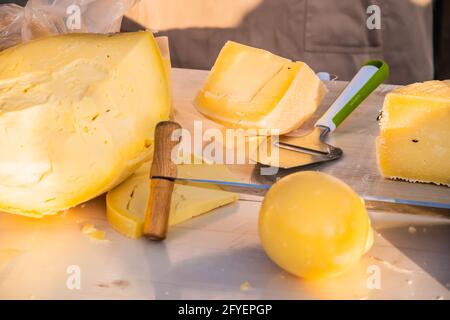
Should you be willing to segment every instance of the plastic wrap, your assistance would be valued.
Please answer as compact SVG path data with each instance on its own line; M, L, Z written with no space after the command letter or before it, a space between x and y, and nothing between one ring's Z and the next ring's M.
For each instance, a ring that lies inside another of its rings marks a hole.
M24 8L15 4L4 4L0 5L0 50L39 37L72 32L79 33L89 32L90 33L110 33L119 31L123 15L132 6L139 0L29 0Z

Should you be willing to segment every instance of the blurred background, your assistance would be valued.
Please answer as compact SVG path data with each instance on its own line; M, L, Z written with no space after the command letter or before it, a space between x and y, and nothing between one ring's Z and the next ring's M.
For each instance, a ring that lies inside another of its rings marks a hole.
M130 9L122 23L122 31L132 31L144 29L151 29L159 35L169 35L172 62L174 67L201 69L210 69L226 40L232 40L271 51L276 54L295 60L305 61L316 71L326 71L337 75L342 80L349 80L362 63L370 59L384 59L391 65L390 83L403 84L434 79L450 79L450 1L444 0L241 0L137 0L135 5ZM0 0L0 3L14 2L23 6L27 1Z

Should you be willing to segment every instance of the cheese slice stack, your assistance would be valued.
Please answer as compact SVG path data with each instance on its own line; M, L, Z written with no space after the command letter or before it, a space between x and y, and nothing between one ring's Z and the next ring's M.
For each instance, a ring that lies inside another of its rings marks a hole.
M395 90L386 96L382 112L381 129L380 135L377 139L377 151L379 167L384 177L401 179L413 182L428 182L450 186L450 80L444 81L430 81L412 84Z
M112 35L71 34L38 39L0 52L0 211L29 215L38 217L64 210L104 193L123 181L151 156L154 130L157 123L170 117L170 96L166 72L167 62L163 62L159 49L150 31Z
M203 87L199 92L195 100L195 105L200 112L210 118L228 126L259 129L279 129L281 134L289 132L298 127L313 114L319 105L327 90L325 86L308 65L302 62L293 62L264 50L251 47L229 41L222 49Z
M134 174L131 177L107 194L107 214L108 220L115 230L128 237L135 239L141 237L143 233L143 228L150 189L149 176L150 168L150 164L146 163ZM216 208L233 202L239 200L239 195L234 193L224 191L217 186L212 184L198 186L194 183L180 184L176 183L174 189L172 196L171 209L169 219L169 225L174 225L185 221L194 217L208 212ZM183 177L188 177L192 175L197 178L200 174L206 178L211 177L219 178L223 180L227 180L234 179L224 165L179 165L178 170Z

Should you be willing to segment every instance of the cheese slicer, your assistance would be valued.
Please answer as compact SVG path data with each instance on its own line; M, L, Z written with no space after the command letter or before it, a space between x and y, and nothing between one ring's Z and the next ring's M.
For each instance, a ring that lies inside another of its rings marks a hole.
M224 180L221 176L208 175L207 170L198 175L178 172L176 166L172 161L172 149L180 142L171 140L173 131L180 128L180 124L170 121L160 122L156 128L154 156L150 175L151 181L151 188L144 227L144 235L153 240L164 240L167 233L171 196L175 182L194 182L198 186L216 184L226 191L252 195L263 196L278 179L308 165L315 164L338 159L342 154L342 150L323 142L327 134L335 130L354 109L374 90L387 78L389 71L388 65L381 61L372 61L365 64L328 110L316 124L316 128L308 138L303 137L289 138L282 137L275 147L280 150L280 157L285 157L282 164L289 169L279 170L275 173L266 175L261 172L265 168L264 163L260 158L258 163L226 165L232 172L246 179L238 180ZM411 213L428 215L432 214L448 216L450 208L447 189L428 185L418 185L387 180L376 174L371 173L362 177L358 176L357 182L353 181L353 176L347 176L345 180L351 185L366 202L367 206L374 210L388 211L390 206L395 206L395 212Z
M153 160L150 172L150 189L144 225L144 234L148 239L159 241L164 240L167 234L171 202L172 194L175 183L195 183L197 187L205 186L218 185L225 191L260 196L264 196L278 178L293 173L289 170L281 171L271 176L261 176L261 165L249 164L226 166L233 171L231 167L238 167L240 172L249 179L245 181L235 180L225 180L215 175L208 174L207 170L201 171L200 175L190 174L188 169L178 173L177 166L172 160L172 149L181 141L173 138L173 132L181 127L178 123L171 121L163 121L158 124L155 131L155 144ZM426 198L413 200L401 198L365 195L367 194L359 194L365 201L367 207L373 210L392 211L398 213L447 216L450 211L450 202L429 202ZM183 164L183 166L205 166L205 164Z
M331 132L374 90L386 79L389 73L388 65L382 61L375 60L368 62L363 66L328 110L317 122L312 133L306 136L298 137L281 137L276 146L280 148L278 166L284 169L293 168L335 160L341 157L342 150L324 142L326 135ZM176 167L172 160L172 149L180 142L172 139L172 133L181 127L177 122L166 121L158 124L155 133L155 144L154 157L150 174L150 191L144 228L144 235L153 240L162 240L166 237L170 207L171 197L175 181L187 181L201 183L215 183L236 192L263 195L270 187L274 180L264 183L241 183L211 179L204 177L178 177ZM264 165L274 166L271 157L263 159L258 153L257 163ZM251 176L255 172L254 165L249 165Z
M286 136L282 136L272 141L274 147L278 148L275 159L272 159L272 154L268 155L257 154L251 159L263 165L275 166L284 169L289 169L331 161L339 159L344 152L339 148L326 143L326 137L336 129L367 97L381 84L388 78L389 72L389 67L384 61L378 60L373 60L364 64L338 97L321 118L315 123L314 128L309 134L296 137Z

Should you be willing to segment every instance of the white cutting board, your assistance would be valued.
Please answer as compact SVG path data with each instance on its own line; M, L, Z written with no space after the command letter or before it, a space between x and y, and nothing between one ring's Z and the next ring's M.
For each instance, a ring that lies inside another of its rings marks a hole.
M392 215L386 220L375 216L375 226L386 224L398 227L378 229L384 235L376 235L374 248L351 270L341 278L317 282L307 282L291 276L280 269L267 258L259 244L257 233L257 220L259 203L244 201L228 206L170 229L169 238L163 243L150 242L144 239L136 240L127 239L110 228L105 217L104 199L100 198L87 204L85 208L76 208L61 216L54 216L39 220L4 214L0 214L0 299L123 299L127 298L138 299L294 299L327 298L350 299L450 299L448 284L450 277L448 267L450 256L447 248L450 226L435 220L436 227L427 226L431 222L418 220L406 223L397 217L394 223ZM108 243L96 243L80 232L82 225L88 222L107 232ZM67 271L71 266L79 267L81 289L71 289L67 288L67 281L71 278ZM374 267L380 275L380 289L368 288L367 283ZM241 285L247 281L252 288L247 291L241 290ZM11 253L14 249L16 255L5 261L5 252ZM408 230L413 224L417 233L411 234Z
M374 248L351 270L339 279L316 282L307 282L291 276L280 269L267 258L258 241L257 220L260 202L242 200L172 228L166 241L162 243L150 242L144 239L130 240L112 230L106 219L104 197L100 197L83 206L72 209L64 214L48 217L40 220L0 213L0 299L99 299L103 298L164 299L300 299L323 298L358 299L449 299L450 271L448 267L450 226L445 219L377 213L372 213L372 221L377 231ZM175 69L173 73L175 117L187 128L191 119L200 117L191 106L193 96L207 72ZM94 242L80 231L84 223L92 223L98 228L106 231L108 242ZM80 270L80 289L69 289L66 282L71 279ZM370 276L379 271L380 278L380 288L366 286ZM205 120L204 127L216 125L210 121ZM249 282L249 289L244 286L240 285Z
M450 207L450 187L419 183L413 183L396 180L384 179L379 172L377 163L375 141L379 133L379 126L377 118L382 107L385 95L396 87L392 85L381 85L332 133L327 138L327 142L334 146L342 148L344 153L339 160L326 163L308 169L323 171L343 180L362 196L371 199L397 199L410 204L421 205L425 202L433 202ZM192 131L194 120L203 120L203 129L218 128L224 130L224 127L202 116L195 108L192 103L196 93L206 79L207 72L191 70L174 70L175 118L183 127ZM325 82L329 91L316 112L299 130L291 133L291 135L297 135L307 133L311 131L315 122L328 108L343 90L348 83L341 81ZM292 173L295 169L285 172Z

